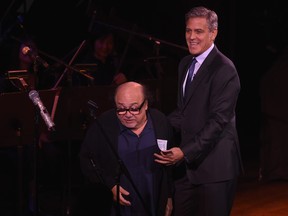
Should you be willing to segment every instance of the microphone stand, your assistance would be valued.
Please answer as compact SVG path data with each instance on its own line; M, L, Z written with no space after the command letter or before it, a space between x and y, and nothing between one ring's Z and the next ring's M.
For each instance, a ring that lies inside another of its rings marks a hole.
M69 63L70 68L71 66L71 65L74 61L75 59L78 55L80 51L86 42L85 40L83 41L82 42L77 50L73 56ZM66 67L64 71L58 80L55 84L53 88L54 89L56 89L66 73L67 73L68 69L68 67ZM70 72L68 75L68 82L71 87L72 85L72 78ZM89 76L89 75L84 74L79 71L80 73L81 74L86 77L92 80L95 78Z
M71 65L74 61L76 57L77 57L81 50L84 46L86 44L86 40L83 40L80 45L79 47L76 51L69 63L70 68L71 66ZM96 14L96 10L94 10L92 16L92 17L90 21L88 32L91 32L94 22ZM66 67L64 71L57 82L56 83L53 88L53 89L57 88L57 87L64 76L67 72L69 67ZM86 74L84 74L79 71L76 71L87 78L92 82L94 81L94 79L93 77ZM72 85L72 78L70 73L68 76L68 81L70 85L71 87ZM73 71L75 71L74 69Z
M120 191L119 192L120 184L120 177L122 173L125 175L135 191L146 212L149 216L153 216L148 207L146 202L145 201L137 188L137 187L133 181L133 180L127 168L119 156L117 152L114 148L112 143L110 141L109 137L106 133L101 125L97 119L95 121L102 132L106 140L108 141L109 145L110 148L118 162L118 173L116 177L117 182L117 202L118 210L117 215L121 216L120 211L120 205L119 201Z
M181 46L174 43L173 43L163 40L160 39L147 34L138 33L133 31L128 30L124 28L115 26L110 24L105 23L100 21L96 21L97 24L103 25L107 27L115 29L126 32L127 33L141 37L154 42L160 45L161 43L164 44L181 49L186 50L187 52L188 48L187 47Z
M32 90L28 93L30 98L33 102L35 106L34 110L35 114L34 122L35 122L34 126L35 134L33 145L32 156L33 154L33 182L32 187L33 185L32 192L32 201L33 214L34 216L38 216L40 212L38 201L39 182L38 173L39 169L38 165L39 159L39 152L40 132L40 124L39 120L40 116L41 115L47 126L49 131L53 132L54 130L55 132L54 126L48 125L48 122L42 114L43 110L38 106L34 103L35 98L33 99L30 94L32 92L36 90Z
M32 148L32 158L33 156L32 163L32 176L33 174L32 182L30 207L32 211L33 216L38 216L40 211L39 212L38 192L38 188L39 184L38 179L38 145L40 138L40 120L39 122L40 116L40 111L35 105L34 110L34 114L35 112L34 119L34 136ZM19 78L25 92L25 93L29 93L30 87L23 78Z
M81 73L81 71L72 66L67 64L59 59L57 59L57 58L50 55L40 50L39 49L39 53L49 58L62 65L63 65L67 68L73 71L74 72L76 72L87 78L92 82L94 79L93 77L83 73ZM60 77L60 78L56 83L52 89L56 89L58 86L58 85L62 79L64 75ZM84 42L82 42L80 49L82 46L82 44L84 44Z
M42 111L39 107L35 106L34 107L34 114L35 112L34 121L34 128L35 134L33 142L32 153L33 158L32 160L33 167L32 165L33 175L32 183L31 202L30 207L32 211L33 216L37 216L40 215L39 200L39 193L38 195L39 189L39 178L38 173L39 169L38 165L39 159L39 151L40 131L40 116ZM21 83L25 89L25 92L30 94L30 88L23 78L19 78L21 79ZM48 130L54 131L54 128L49 128L48 126ZM44 117L42 116L44 121L45 121ZM35 102L32 99L33 103Z
M39 184L38 173L38 144L40 137L40 122L39 124L40 115L39 111L36 106L34 109L35 114L34 121L34 128L35 134L33 144L33 149L32 147L33 153L32 151L33 159L33 173L32 196L32 206L31 206L33 209L33 216L38 216L39 214L39 208L38 195L39 187L38 189Z
M74 72L76 72L89 79L92 81L94 80L94 78L86 74L82 73L81 72L81 71L70 65L65 63L65 62L39 49L38 50L39 54L41 54L52 60L61 65L65 66L65 68L69 69ZM64 75L62 75L58 81L56 83L53 88L50 88L53 90L57 88L59 83L63 79ZM11 36L11 38L21 43L22 41L16 37L15 36ZM84 44L84 40L82 43Z
M164 72L162 67L160 63L160 59L165 58L167 57L159 56L159 49L161 44L163 44L180 49L187 51L188 51L188 48L184 46L180 46L180 45L163 40L160 39L147 34L144 34L129 30L125 29L126 28L119 27L109 24L100 21L96 21L96 23L97 23L104 26L118 30L128 33L130 35L128 41L128 45L130 42L132 34L146 39L150 41L153 41L156 54L156 56L151 58L151 57L144 60L146 63L151 60L157 60L155 61L156 73L156 77L160 79L163 78L163 74ZM149 72L152 77L155 77L151 71L149 71ZM126 56L127 48L126 46L124 53Z

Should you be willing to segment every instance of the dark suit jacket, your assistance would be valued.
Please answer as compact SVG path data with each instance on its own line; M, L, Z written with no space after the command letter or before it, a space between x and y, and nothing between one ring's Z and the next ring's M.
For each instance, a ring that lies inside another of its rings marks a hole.
M80 155L80 161L82 172L90 181L95 183L101 181L97 175L98 173L107 187L111 189L117 182L117 177L119 170L119 163L117 153L118 138L120 130L119 123L115 110L113 109L102 114L90 127L82 144ZM172 196L173 191L171 171L167 166L162 166L162 171L160 175L156 177L154 187L156 193L160 195L157 215L164 215L167 198ZM173 144L173 133L172 128L166 116L162 113L155 109L150 109L146 112L150 113L152 120L156 139L161 139L168 140L167 148L170 148ZM94 161L96 167L93 167L90 158Z
M180 147L184 153L185 157L186 169L188 176L192 183L198 184L214 182L232 179L238 175L242 165L235 121L235 109L240 88L240 81L234 64L216 48L216 45L204 61L196 74L188 91L186 101L184 104L182 87L185 77L186 72L192 59L191 55L184 57L179 64L178 89L178 94L177 109L169 115L170 121L177 131L181 132L181 140Z

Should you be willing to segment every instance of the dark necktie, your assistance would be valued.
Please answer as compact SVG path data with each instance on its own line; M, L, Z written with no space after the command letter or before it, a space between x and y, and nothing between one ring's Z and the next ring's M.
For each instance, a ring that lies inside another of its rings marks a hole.
M188 89L192 82L192 78L194 73L195 65L197 61L196 58L193 58L191 64L189 68L188 75L186 81L184 94L184 98L185 98L188 91Z

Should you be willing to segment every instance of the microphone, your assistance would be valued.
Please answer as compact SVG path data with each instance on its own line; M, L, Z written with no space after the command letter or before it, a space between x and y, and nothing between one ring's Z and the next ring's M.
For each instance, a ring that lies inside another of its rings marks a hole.
M48 68L49 66L49 64L43 59L39 56L33 52L31 48L27 46L25 46L24 48L23 46L22 52L25 56L26 55L30 56L33 60L38 62L42 64L45 68Z
M35 90L31 90L29 93L29 97L35 105L39 108L40 112L41 115L44 121L48 128L48 130L50 130L54 131L55 129L54 127L55 125L50 116L47 110L43 104L41 100L37 91Z

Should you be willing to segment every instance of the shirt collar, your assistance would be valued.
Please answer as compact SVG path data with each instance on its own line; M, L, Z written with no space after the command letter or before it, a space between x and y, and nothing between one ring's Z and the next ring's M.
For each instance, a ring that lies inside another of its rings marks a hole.
M201 65L211 51L214 47L214 45L215 47L214 42L207 50L198 56L196 58L197 62Z

